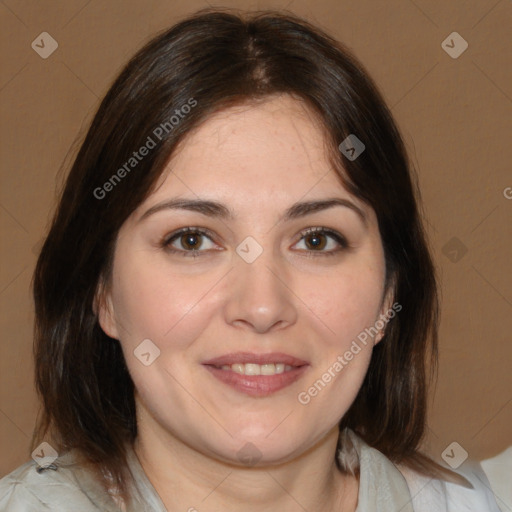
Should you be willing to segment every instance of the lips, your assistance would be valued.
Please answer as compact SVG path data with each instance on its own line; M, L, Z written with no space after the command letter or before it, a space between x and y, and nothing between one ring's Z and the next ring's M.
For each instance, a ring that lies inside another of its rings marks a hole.
M282 363L294 367L300 367L308 364L307 361L282 353L278 353L258 354L246 352L240 352L236 353L232 353L217 357L204 362L202 364L220 367L225 365L240 364L244 364L249 363L262 365L267 364L275 364Z
M204 362L204 366L217 380L241 393L256 397L266 397L290 385L302 376L309 366L307 361L282 353L257 354L238 352L217 357ZM246 374L237 372L238 366L245 367L259 365L264 369L265 365L281 369L279 373L270 371L271 374Z

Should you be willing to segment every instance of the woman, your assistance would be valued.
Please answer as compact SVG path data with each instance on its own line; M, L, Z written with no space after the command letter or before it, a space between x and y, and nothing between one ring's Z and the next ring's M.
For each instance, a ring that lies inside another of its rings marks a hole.
M480 468L467 465L457 473L444 469L417 451L425 429L427 377L435 363L438 309L434 271L424 235L403 143L384 101L364 69L346 49L322 31L293 16L272 12L247 15L207 9L187 18L149 43L129 62L103 100L73 166L35 272L36 336L36 384L44 406L33 444L33 459L1 481L0 504L7 510L125 510L129 511L298 510L388 511L499 510Z

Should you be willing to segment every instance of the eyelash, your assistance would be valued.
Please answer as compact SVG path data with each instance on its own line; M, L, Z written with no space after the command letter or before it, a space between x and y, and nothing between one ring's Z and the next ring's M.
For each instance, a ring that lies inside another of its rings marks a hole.
M160 246L170 253L177 254L184 257L191 257L195 258L209 251L193 250L183 250L171 248L170 245L177 239L186 234L192 234L205 236L211 239L212 243L214 238L213 233L206 229L193 227L189 227L181 229L161 239ZM335 231L324 227L317 227L313 228L307 228L300 233L301 237L300 241L307 236L318 235L325 235L334 239L340 246L338 249L327 251L306 250L306 257L327 256L333 256L346 249L350 248L349 244L343 236Z

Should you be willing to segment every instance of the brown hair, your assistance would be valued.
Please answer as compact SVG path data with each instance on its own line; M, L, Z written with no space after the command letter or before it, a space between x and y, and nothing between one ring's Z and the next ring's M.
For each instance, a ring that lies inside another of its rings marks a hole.
M418 190L412 179L404 145L391 115L372 80L347 48L318 28L293 15L269 10L250 14L231 10L203 9L154 38L130 60L103 99L70 170L54 219L38 260L33 285L36 312L35 343L36 386L43 405L32 446L51 431L60 452L74 448L95 467L108 470L124 495L127 487L125 444L133 442L137 434L133 385L119 343L102 332L93 305L100 283L108 282L117 233L128 216L149 195L178 142L212 114L233 105L262 100L272 94L286 93L305 102L321 121L332 165L349 191L375 209L386 258L386 285L393 287L394 298L404 309L389 322L383 340L375 347L367 374L356 400L341 421L340 428L350 427L371 445L396 462L433 474L437 466L417 451L425 429L428 360L436 366L438 306L435 275L418 210ZM337 145L352 133L365 143L366 150L354 161L343 157ZM132 169L120 174L119 170L151 134L157 145ZM171 127L169 120L183 105L196 104Z

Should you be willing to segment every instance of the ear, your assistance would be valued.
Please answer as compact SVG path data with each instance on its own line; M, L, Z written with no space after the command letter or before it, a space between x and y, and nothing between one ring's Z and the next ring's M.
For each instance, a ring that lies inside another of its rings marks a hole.
M115 314L113 306L110 292L105 284L103 280L99 283L93 302L93 313L97 316L99 325L105 333L110 337L116 339L119 337L117 325L115 318Z
M383 323L385 324L381 327L376 335L374 341L374 346L381 341L385 334L386 328L388 323L390 319L394 317L401 308L401 306L397 309L393 308L394 294L394 280L388 287L387 291L382 302L382 306L380 311L380 315L375 324L379 326Z

